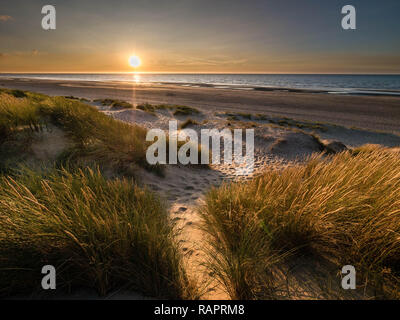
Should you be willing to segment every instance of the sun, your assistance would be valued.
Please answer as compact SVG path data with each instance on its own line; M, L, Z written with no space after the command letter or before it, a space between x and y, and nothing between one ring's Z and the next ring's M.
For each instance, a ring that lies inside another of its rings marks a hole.
M129 64L134 68L136 68L140 66L141 65L141 61L139 57L137 56L130 56L129 59Z

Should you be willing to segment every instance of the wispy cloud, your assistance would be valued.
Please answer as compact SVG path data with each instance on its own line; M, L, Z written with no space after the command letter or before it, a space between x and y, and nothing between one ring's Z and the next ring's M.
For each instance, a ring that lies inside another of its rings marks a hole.
M246 59L236 58L225 56L215 56L210 58L192 57L180 57L173 59L165 60L167 59L159 60L153 60L152 63L153 65L158 66L162 65L163 66L208 66L239 65L245 64L248 60Z
M0 21L3 22L14 20L12 19L14 18L8 15L0 15Z
M34 49L30 51L23 51L5 52L0 52L0 58L9 57L18 57L31 56L35 56L42 55L45 53L43 52L38 51L40 50Z

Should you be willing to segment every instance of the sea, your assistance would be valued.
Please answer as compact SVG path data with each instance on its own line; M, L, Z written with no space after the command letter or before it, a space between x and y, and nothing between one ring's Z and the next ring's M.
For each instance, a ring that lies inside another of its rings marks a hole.
M114 81L144 83L176 84L184 86L204 86L220 88L231 88L247 90L258 89L279 89L320 90L328 93L353 94L370 94L393 95L400 95L400 75L369 75L331 74L215 74L143 73L106 73L102 74L98 73L76 73L22 74L8 74L2 73L0 78L15 78L88 81Z

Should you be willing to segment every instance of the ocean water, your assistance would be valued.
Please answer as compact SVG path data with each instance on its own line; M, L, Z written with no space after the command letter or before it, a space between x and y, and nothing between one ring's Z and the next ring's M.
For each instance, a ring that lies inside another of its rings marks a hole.
M135 74L129 73L109 73L107 74L0 74L1 77L65 80L92 81L117 81L143 83L171 83L192 86L196 85L222 87L230 86L241 89L249 89L257 87L273 88L321 90L343 93L351 93L374 92L384 94L392 93L395 94L400 94L400 75L350 75L292 74L167 74L139 73Z

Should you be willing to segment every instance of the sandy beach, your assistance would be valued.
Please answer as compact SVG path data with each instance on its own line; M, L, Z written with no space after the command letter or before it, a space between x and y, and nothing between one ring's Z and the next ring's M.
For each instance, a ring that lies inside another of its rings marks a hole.
M260 113L278 117L287 117L295 119L330 123L350 127L389 132L400 132L400 97L392 96L371 96L341 95L324 93L294 92L288 92L284 90L266 91L249 90L239 87L235 89L170 84L151 84L92 81L88 82L76 81L66 81L0 78L0 87L5 87L38 92L50 95L83 97L90 99L108 98L125 100L135 104L145 103L156 104L177 104L195 107L211 112L221 112L225 111L255 113Z

